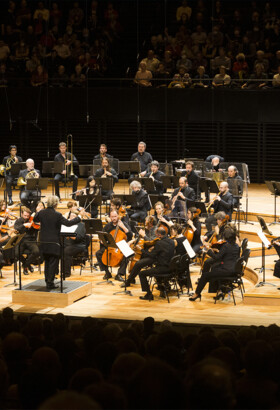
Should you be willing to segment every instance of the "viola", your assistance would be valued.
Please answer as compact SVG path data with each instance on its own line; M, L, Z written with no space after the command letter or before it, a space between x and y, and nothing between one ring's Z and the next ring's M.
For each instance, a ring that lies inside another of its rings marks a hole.
M35 228L33 229L39 230L40 228L40 224L37 224L33 221L34 217L35 216L30 216L29 221L27 222L32 223L31 227Z
M126 213L126 209L122 204L118 210L118 214L120 218L122 218L126 216L127 212Z
M140 237L140 234L137 239L132 248L134 252L134 255L130 262L129 271L130 272L131 272L136 262L140 260L142 255L142 251L144 247L144 239Z
M120 266L121 263L123 259L123 255L119 249L120 248L112 248L108 247L104 252L102 256L102 260L103 264L107 266L116 267ZM126 234L121 230L119 229L119 225L117 225L116 229L113 229L110 233L113 237L115 242L118 242L122 240L126 240L127 238Z

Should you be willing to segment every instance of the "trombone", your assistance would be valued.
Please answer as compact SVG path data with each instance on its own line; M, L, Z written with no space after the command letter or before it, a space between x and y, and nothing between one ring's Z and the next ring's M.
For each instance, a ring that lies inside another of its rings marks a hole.
M65 185L66 189L65 190L65 198L69 197L68 196L67 178L71 178L74 176L73 163L73 138L72 134L68 134L66 140L66 145L65 164ZM70 173L68 167L66 164L69 159L71 162L70 169ZM70 142L71 151L70 152L70 157L68 156L69 142Z

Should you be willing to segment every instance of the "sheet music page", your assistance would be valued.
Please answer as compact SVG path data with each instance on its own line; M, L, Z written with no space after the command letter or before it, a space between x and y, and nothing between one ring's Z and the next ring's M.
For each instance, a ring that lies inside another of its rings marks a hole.
M190 258L192 258L196 256L196 254L190 244L188 240L186 238L184 242L183 241L184 248L185 246L186 251Z
M129 246L125 240L121 240L123 241L116 242L116 244L124 256L127 258L135 254L134 253L134 252Z
M262 242L265 246L266 248L270 248L269 247L271 244L267 238L262 230L258 231L257 233L260 238Z
M77 229L78 225L75 225L68 227L64 225L61 226L61 231L59 232L64 233L75 233L76 229Z

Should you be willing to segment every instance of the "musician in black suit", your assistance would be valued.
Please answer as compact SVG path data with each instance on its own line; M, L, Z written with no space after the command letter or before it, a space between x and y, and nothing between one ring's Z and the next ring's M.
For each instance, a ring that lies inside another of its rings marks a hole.
M210 210L212 208L214 214L210 216L206 218L205 222L206 226L208 232L212 230L212 225L216 225L217 224L216 219L214 215L215 213L220 212L225 212L225 214L229 216L229 221L231 221L231 219L233 208L233 196L229 191L228 183L224 181L220 183L220 188L219 186L220 191L218 195L215 196L213 200L213 204L211 205Z
M38 192L35 190L28 190L26 189L26 185L23 185L19 188L21 189L20 196L21 203L28 208L30 208L32 212L35 211L38 202L40 201L41 197L41 192L39 189ZM25 181L25 183L27 179L37 178L40 178L41 175L39 170L34 168L35 164L33 159L27 159L26 162L26 169L20 171L19 175L19 179L21 176Z
M208 251L208 252L215 262L210 272L206 272L202 271L202 275L199 280L195 293L189 300L194 302L197 298L201 299L201 293L207 282L210 282L209 292L215 292L217 288L215 282L214 284L213 278L220 278L232 275L234 270L235 264L240 254L240 249L236 241L236 235L234 230L229 227L225 231L224 238L227 242L223 245L218 253L213 252L212 250Z
M243 182L242 178L238 175L238 171L236 167L232 165L228 167L228 176L227 181L229 186L229 190L233 195L233 207L238 207L239 205L239 198L241 198L243 194ZM238 189L236 191L235 187L236 188Z
M151 292L147 277L151 277L157 275L161 275L163 276L170 273L169 269L169 265L171 260L174 255L175 249L175 245L174 241L167 236L166 231L162 228L157 229L157 233L159 240L155 242L154 249L150 252L145 250L142 252L144 256L148 256L152 261L155 266L151 268L146 270L142 270L139 275L142 291L146 292L145 296L140 296L140 299L145 300L153 300L153 296Z
M54 282L55 275L58 275L59 271L60 247L60 237L61 225L72 226L79 223L81 219L80 215L84 215L84 210L81 210L79 215L75 219L69 220L65 219L62 214L56 211L57 206L59 202L59 198L55 196L48 197L47 208L42 210L35 214L34 218L34 222L41 224L40 236L41 248L45 261L45 280L47 289L53 289L58 287Z
M186 164L186 171L181 172L181 176L185 176L187 179L187 180L189 187L193 189L195 193L195 199L200 200L200 197L201 193L199 187L199 178L198 174L194 171L194 164L192 161L188 161Z
M152 161L150 167L151 171L146 174L147 179L148 178L152 178L154 183L155 189L154 191L148 191L149 194L154 194L161 195L164 193L163 182L161 178L161 177L165 175L162 171L159 170L159 165L158 161Z
M110 167L110 165L109 161L107 157L102 158L101 167L95 173L94 177L105 178L111 178L113 181L113 187L117 181L118 183L118 177L117 173L114 169ZM109 198L113 195L113 190L102 190L101 195Z
M107 148L106 144L101 144L99 150L99 154L95 156L94 155L94 160L100 159L98 160L100 160L104 158L105 157L109 158L113 158L113 156L108 154L107 152Z
M61 174L56 174L54 178L55 190L55 194L59 199L60 197L59 186L59 181L65 181L67 175L67 179L73 181L73 192L77 191L78 182L78 178L76 175L70 176L70 168L73 161L73 166L78 166L79 164L74 154L69 152L66 152L67 148L67 146L65 142L60 142L59 147L60 152L54 157L54 161L62 162L64 164L64 168Z
M173 193L171 197L172 203L171 207L172 209L171 215L174 216L185 216L184 213L188 207L187 205L188 201L188 200L193 201L195 201L195 193L193 189L188 186L187 178L185 177L180 177L179 182L179 188L176 188Z
M17 149L16 145L10 145L9 150L10 155L4 157L2 164L6 167L5 171L6 189L8 197L9 198L8 205L12 205L13 204L12 197L12 191L11 186L16 183L16 180L17 176L13 176L11 173L11 164L21 162L23 161L21 157L17 155Z
M140 182L138 181L133 181L130 183L130 187L135 198L134 202L131 207L131 209L127 209L130 219L134 220L135 221L144 222L145 219L147 215L147 212L151 209L151 205L149 197L147 193L142 187Z
M146 143L142 141L138 143L138 151L131 155L131 161L139 161L140 163L140 177L145 177L148 171L148 166L153 160L152 156L150 153L146 152ZM135 176L132 173L128 180L129 184L132 181Z

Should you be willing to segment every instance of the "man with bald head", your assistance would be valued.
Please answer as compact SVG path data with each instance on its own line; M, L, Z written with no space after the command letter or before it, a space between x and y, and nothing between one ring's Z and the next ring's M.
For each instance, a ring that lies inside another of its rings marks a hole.
M205 222L207 228L207 232L212 230L212 225L216 225L217 224L216 220L215 215L218 212L223 212L227 215L229 216L229 220L231 220L232 213L233 207L233 196L229 191L229 187L227 182L223 181L224 182L221 182L219 187L220 191L218 195L217 195L213 198L214 200L212 206L210 207L210 211L212 207L214 214L208 217Z
M228 176L227 180L229 188L229 192L233 194L233 207L237 207L239 204L239 198L242 197L243 191L243 182L242 178L238 175L238 171L236 167L234 165L230 165L228 168Z

